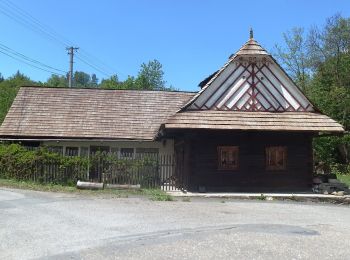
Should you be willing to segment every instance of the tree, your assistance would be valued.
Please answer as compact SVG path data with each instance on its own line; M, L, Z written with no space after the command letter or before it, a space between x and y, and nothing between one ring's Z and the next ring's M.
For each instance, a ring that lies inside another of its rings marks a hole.
M345 19L339 15L341 14L337 14L327 19L325 26L322 28L314 27L310 30L308 38L308 42L310 59L310 63L314 70L316 70L325 62L330 59L334 59L332 65L330 68L335 75L337 81L340 85L342 78L340 75L341 57L342 59L344 53L349 53L350 45L350 18Z
M32 81L31 79L18 71L14 74L14 75L0 82L0 123L3 121L15 97L16 96L20 86L31 85L40 85L40 83Z
M128 89L149 90L166 90L171 91L175 89L171 86L166 88L165 83L166 83L163 78L164 72L163 72L161 63L157 60L154 60L147 63L142 63L137 77L131 76L129 75L126 80L120 81L116 74L112 76L108 79L102 79L102 80L99 86L105 89Z
M307 90L307 95L320 110L343 124L347 131L350 127L350 24L350 18L343 18L338 14L328 19L322 28L312 27L305 35L303 29L295 28L290 32L284 33L285 45L288 47L278 49L278 57L287 70L301 86ZM314 143L314 148L318 159L331 165L344 164L350 171L350 137L348 133L341 137L333 137L315 138Z
M84 72L80 71L76 71L74 74L73 81L73 87L81 88L85 88L90 86L91 80L91 79L90 75Z
M137 88L135 82L135 78L132 76L128 75L128 77L125 81L120 84L120 89L135 89Z
M135 84L137 89L146 89L163 90L166 88L164 78L163 80L164 73L162 69L162 65L159 61L155 59L156 60L150 61L147 64L142 62L140 70L137 77L135 81Z
M285 66L288 73L302 90L306 92L307 85L309 80L309 68L308 53L307 44L305 38L304 29L299 27L295 27L290 31L285 32L287 33L283 33L283 37L285 42L285 48L280 47L282 46L276 45L275 47L277 51L276 55L279 61Z
M116 75L112 75L109 79L103 79L100 84L100 88L107 89L118 89L118 88L120 84L117 74L114 74Z
M97 88L98 86L98 79L96 75L97 74L92 74L91 77L90 87Z
M46 85L53 87L66 87L68 86L68 82L67 77L55 75L54 74L46 81Z

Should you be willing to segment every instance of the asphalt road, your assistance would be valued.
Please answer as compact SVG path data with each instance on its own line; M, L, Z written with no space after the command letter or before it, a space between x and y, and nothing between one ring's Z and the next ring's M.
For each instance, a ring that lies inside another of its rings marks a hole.
M198 199L187 202L180 201L170 202L156 202L141 198L106 198L69 194L36 192L6 189L0 188L0 259L146 259L350 259L350 207L345 205L267 201L249 201Z

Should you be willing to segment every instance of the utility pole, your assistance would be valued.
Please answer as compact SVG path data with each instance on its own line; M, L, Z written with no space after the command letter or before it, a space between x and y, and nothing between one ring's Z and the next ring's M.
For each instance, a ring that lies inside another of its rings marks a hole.
M68 55L70 55L70 63L69 78L68 77L69 83L69 88L72 88L73 84L73 65L74 61L73 63L74 52L78 50L80 48L76 47L73 47L73 46L71 47L67 47L66 50L68 51Z

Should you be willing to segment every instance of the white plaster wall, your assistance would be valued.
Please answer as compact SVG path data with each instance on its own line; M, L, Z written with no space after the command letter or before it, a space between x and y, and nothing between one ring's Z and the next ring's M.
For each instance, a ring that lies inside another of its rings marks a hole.
M79 147L102 146L109 146L111 150L112 148L116 148L120 151L120 148L134 148L134 153L136 148L159 148L159 154L164 155L174 155L174 139L165 139L162 141L66 141L62 140L56 141L46 141L42 142L43 145L48 146L63 146L63 151L65 154L65 147Z

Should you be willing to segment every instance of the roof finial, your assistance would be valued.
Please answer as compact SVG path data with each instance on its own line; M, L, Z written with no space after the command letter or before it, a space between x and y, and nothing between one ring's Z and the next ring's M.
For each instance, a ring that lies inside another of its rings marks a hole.
M253 39L253 30L254 29L250 28L250 39Z

